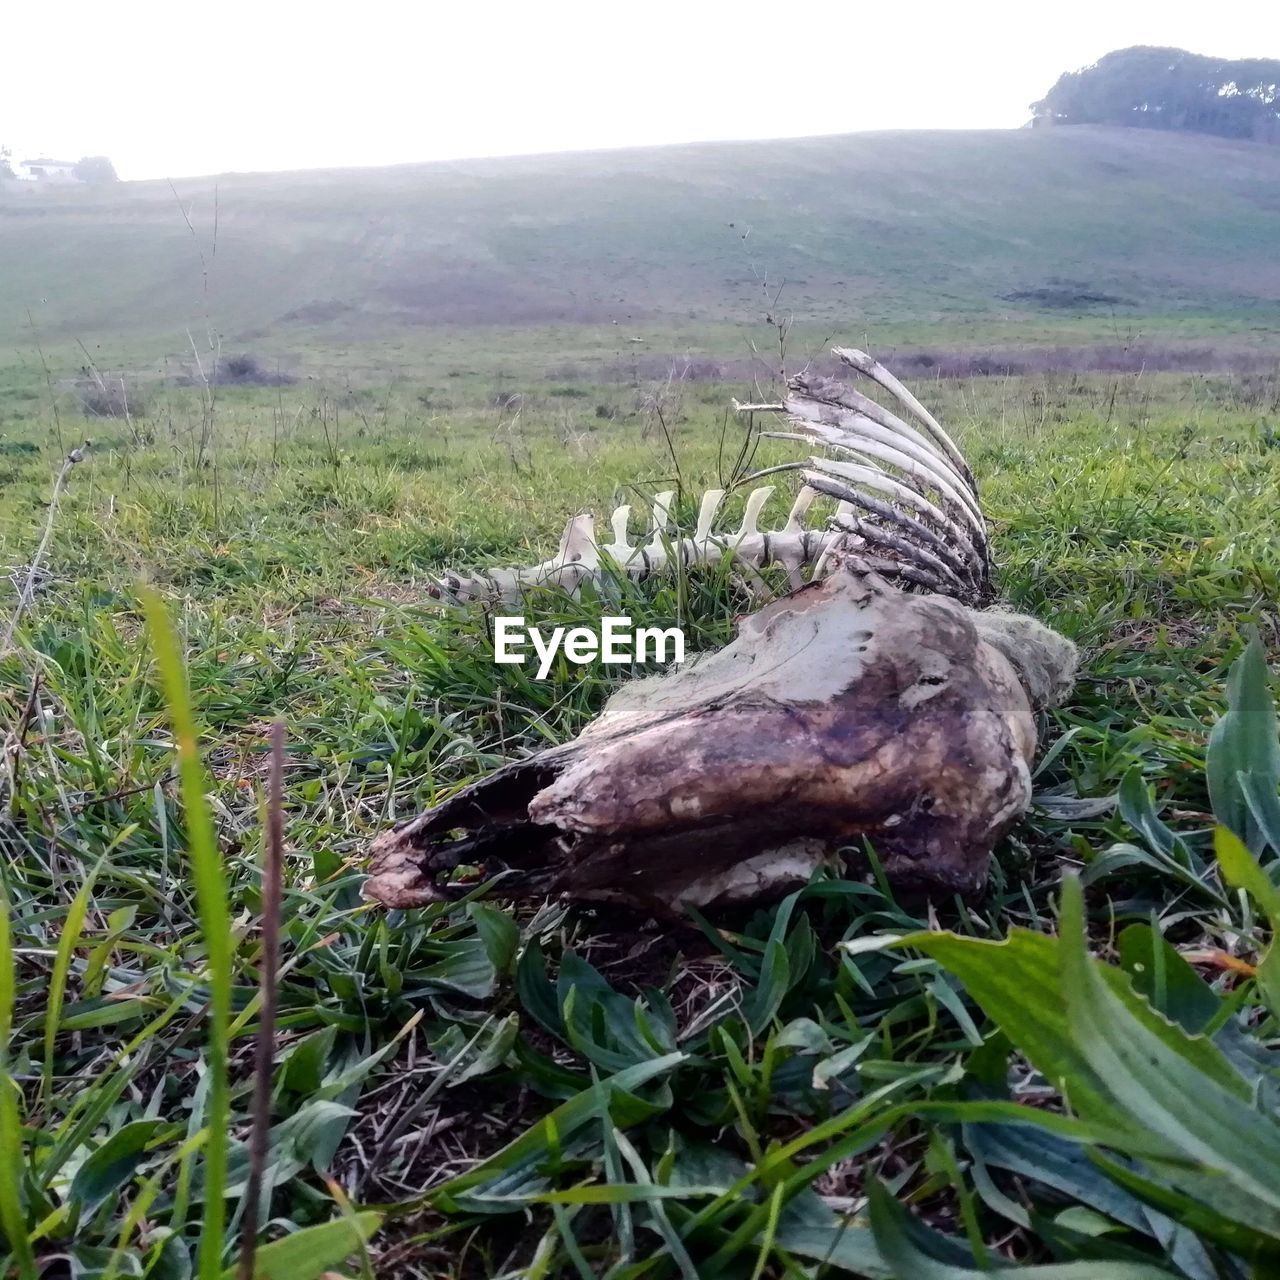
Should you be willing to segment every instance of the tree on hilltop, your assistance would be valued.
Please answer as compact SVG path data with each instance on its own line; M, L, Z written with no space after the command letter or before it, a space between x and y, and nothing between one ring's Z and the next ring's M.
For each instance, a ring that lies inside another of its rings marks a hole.
M1109 53L1093 65L1062 75L1046 96L1031 106L1037 120L1058 124L1105 124L1207 133L1225 137L1280 142L1280 59L1216 59L1173 48L1137 46Z

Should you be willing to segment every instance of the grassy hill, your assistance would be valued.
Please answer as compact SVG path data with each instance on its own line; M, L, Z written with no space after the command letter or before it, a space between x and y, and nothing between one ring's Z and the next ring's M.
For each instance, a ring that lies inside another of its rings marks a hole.
M0 188L0 344L30 347L33 322L48 344L82 341L111 354L177 351L208 323L228 341L285 354L320 345L511 341L511 327L591 350L634 337L707 347L741 341L738 327L757 320L781 284L778 308L819 329L872 330L879 342L965 330L968 340L1106 334L1117 326L1246 332L1273 327L1280 312L1280 149L1206 138L1106 129L882 133L776 142L718 144L357 170L231 176L197 181L128 183L107 189Z

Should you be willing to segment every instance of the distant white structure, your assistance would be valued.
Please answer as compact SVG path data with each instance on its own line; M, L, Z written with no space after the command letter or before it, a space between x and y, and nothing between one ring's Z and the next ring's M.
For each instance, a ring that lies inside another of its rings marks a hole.
M76 162L57 160L45 156L33 159L11 161L11 166L16 179L23 181L40 182L64 184L69 183L77 183L81 180L75 174Z

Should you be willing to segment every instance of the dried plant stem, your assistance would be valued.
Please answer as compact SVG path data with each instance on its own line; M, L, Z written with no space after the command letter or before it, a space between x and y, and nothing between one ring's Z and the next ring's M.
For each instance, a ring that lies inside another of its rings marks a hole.
M242 1224L242 1243L239 1270L240 1280L252 1280L264 1170L267 1156L271 1114L272 1068L274 1055L283 864L283 795L284 721L276 719L272 725L266 843L262 877L262 911L259 1024L256 1045L248 1175Z
M37 579L50 541L61 496L72 468L84 458L90 446L90 442L86 440L83 445L71 451L64 460L54 484L43 532L35 553L27 569L26 579L20 589L17 602L0 645L0 658L12 651L14 637L21 620L33 598Z

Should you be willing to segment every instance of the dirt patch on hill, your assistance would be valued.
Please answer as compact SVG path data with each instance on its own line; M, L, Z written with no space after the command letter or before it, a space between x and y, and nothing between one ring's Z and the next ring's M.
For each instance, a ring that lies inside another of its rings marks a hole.
M1100 291L1084 283L1061 280L1052 280L1042 285L1012 291L1000 296L1005 301L1023 303L1054 310L1084 310L1097 306L1133 306L1134 301L1117 295Z
M997 348L981 350L953 348L886 348L877 350L877 357L902 377L950 379L1068 373L1122 373L1165 372L1249 374L1268 373L1280 367L1280 355L1244 346L1140 342ZM640 383L671 379L688 383L740 382L770 378L776 370L762 359L746 357L715 358L653 353L625 357L597 367L598 377L605 382ZM834 377L842 367L828 356L807 363L809 372ZM577 364L571 369L576 378L589 381L593 371ZM548 369L548 379L563 379L565 366Z

